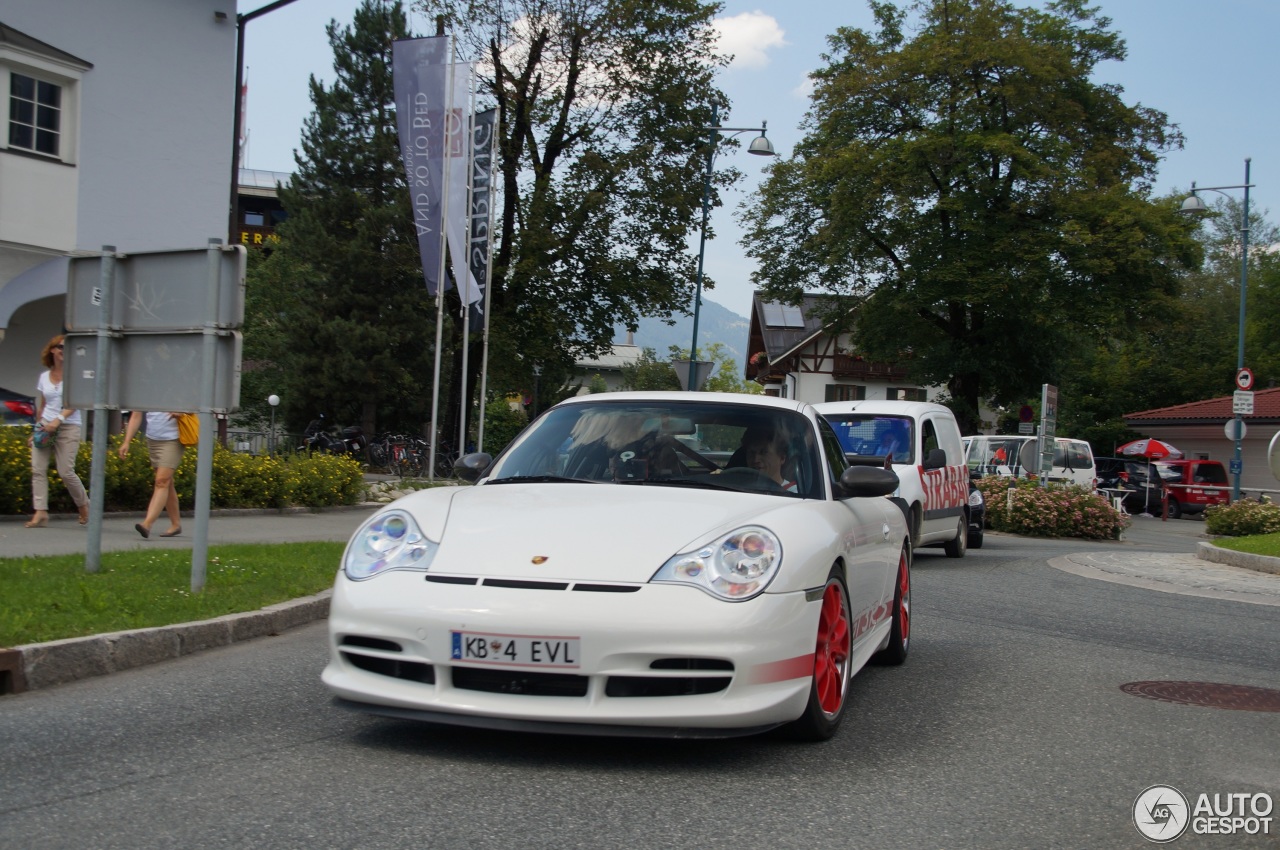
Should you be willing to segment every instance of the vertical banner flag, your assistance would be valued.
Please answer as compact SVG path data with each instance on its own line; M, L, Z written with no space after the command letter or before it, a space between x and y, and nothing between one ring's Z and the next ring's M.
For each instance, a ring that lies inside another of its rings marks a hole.
M467 305L480 301L481 292L468 267L468 232L470 219L468 203L471 148L469 141L471 134L471 83L473 75L473 64L459 63L453 66L453 82L446 125L447 140L446 153L450 160L448 170L448 195L446 231L454 281L459 281L459 293Z
M471 277L478 287L479 297L470 303L468 314L471 332L482 331L487 301L487 287L491 245L490 236L492 185L497 114L495 108L474 115L471 150L471 196L468 258Z
M449 38L444 36L396 40L393 45L393 83L399 141L406 173L426 286L432 297L437 293L442 246L441 240L446 118L448 104Z

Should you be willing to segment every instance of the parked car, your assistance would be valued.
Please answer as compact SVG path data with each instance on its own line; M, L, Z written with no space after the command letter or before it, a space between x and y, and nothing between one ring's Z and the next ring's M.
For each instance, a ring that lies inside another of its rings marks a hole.
M0 420L5 426L35 425L35 398L0 387Z
M833 427L849 462L856 465L891 466L902 484L893 497L898 500L911 525L913 547L942 546L949 557L963 557L967 548L969 523L969 489L960 430L953 413L942 404L888 400L863 400L823 403L815 406Z
M1187 515L1201 515L1209 506L1230 504L1230 485L1226 468L1217 460L1157 460L1154 464L1167 495L1167 516L1172 519Z
M833 429L811 406L797 401L750 395L646 392L584 395L561 401L529 425L495 460L484 453L463 456L454 468L476 486L425 489L379 509L351 538L336 578L329 615L329 661L322 680L343 705L372 713L474 727L625 736L722 737L752 734L781 726L799 738L822 739L834 734L843 718L853 675L872 658L894 665L906 660L910 635L910 544L904 514L886 497L899 486L893 470L847 464ZM720 462L679 438L699 434L699 444L742 446Z
M1031 436L1009 435L976 435L965 437L966 461L972 475L979 477L990 475L1025 477L1039 474L1038 438ZM1051 470L1048 476L1049 482L1073 484L1092 490L1096 485L1095 461L1091 447L1087 441L1057 436L1054 440L1054 453Z
M1098 489L1111 497L1121 497L1124 510L1134 514L1164 515L1164 499L1168 499L1167 517L1173 519L1186 515L1199 515L1210 506L1230 503L1230 485L1226 469L1221 462L1210 460L1152 460L1124 458L1099 458L1098 463L1100 472Z

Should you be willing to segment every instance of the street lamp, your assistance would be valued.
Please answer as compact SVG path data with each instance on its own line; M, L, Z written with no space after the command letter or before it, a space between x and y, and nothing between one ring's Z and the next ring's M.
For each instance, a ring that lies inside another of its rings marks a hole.
M270 448L270 454L274 456L276 448L275 411L280 401L279 395L271 394L267 399L271 409L271 423L270 434L271 436L269 444Z
M1192 194L1183 201L1179 212L1200 217L1210 211L1196 191L1214 191L1229 197L1223 189L1244 189L1244 199L1240 230L1241 236L1241 271L1239 301L1237 376L1244 368L1248 252L1249 216L1249 190L1254 184L1250 184L1250 170L1251 158L1246 158L1244 183L1239 185L1197 188L1193 181L1191 190ZM1242 447L1243 428L1242 413L1236 412L1235 417L1235 451L1232 465L1233 483L1233 502L1241 499Z
M706 237L710 207L710 197L717 138L720 133L729 133L731 138L745 132L760 132L759 136L752 140L748 148L749 153L764 156L775 156L773 144L765 137L767 122L762 122L761 128L735 128L718 126L718 105L712 105L712 126L700 128L705 132L710 132L702 205L702 215L699 254L693 310L693 326L687 389L691 391L697 390L697 347L699 316L705 254Z

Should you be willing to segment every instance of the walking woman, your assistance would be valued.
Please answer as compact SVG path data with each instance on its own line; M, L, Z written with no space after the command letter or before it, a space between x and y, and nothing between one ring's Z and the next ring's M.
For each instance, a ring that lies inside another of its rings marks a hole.
M36 424L30 439L34 516L24 524L26 528L46 527L48 523L48 466L52 455L61 478L78 510L80 525L86 524L89 516L89 498L74 466L82 434L80 411L64 406L63 391L64 337L59 335L52 338L42 350L41 362L47 369L38 377L36 399Z
M167 514L171 526L159 537L174 537L181 533L179 501L173 477L183 457L184 447L179 439L178 413L133 411L131 415L118 454L121 459L125 458L145 417L147 446L151 464L155 471L153 491L144 520L134 527L143 538L149 538L151 529L163 510Z

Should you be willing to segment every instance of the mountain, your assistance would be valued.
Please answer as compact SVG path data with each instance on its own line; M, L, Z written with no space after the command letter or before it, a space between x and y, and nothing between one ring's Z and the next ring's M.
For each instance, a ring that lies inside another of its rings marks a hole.
M749 320L704 297L699 314L698 344L700 351L710 344L720 342L741 369L745 363L745 354L748 344ZM631 341L635 345L654 349L660 359L667 359L669 346L675 345L687 350L692 340L692 316L677 316L674 325L668 325L664 320L656 318L644 318L640 320L637 331ZM628 342L626 329L618 324L615 328L615 343L624 343Z

